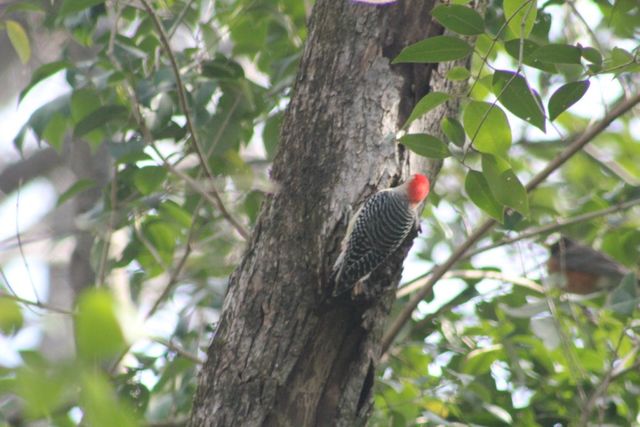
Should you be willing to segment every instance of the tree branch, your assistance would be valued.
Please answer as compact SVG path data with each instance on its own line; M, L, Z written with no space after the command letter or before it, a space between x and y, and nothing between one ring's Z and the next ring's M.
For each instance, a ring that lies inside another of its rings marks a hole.
M492 219L488 219L475 230L471 234L451 255L443 264L437 267L422 289L418 291L403 308L383 337L381 344L381 353L385 353L389 348L400 331L410 318L416 307L431 290L433 286L444 274L464 256L467 251L483 237L485 233L492 229L496 222ZM534 190L569 159L595 138L598 134L605 130L612 122L640 103L640 93L620 103L600 121L586 129L581 136L555 158L525 186L528 193Z

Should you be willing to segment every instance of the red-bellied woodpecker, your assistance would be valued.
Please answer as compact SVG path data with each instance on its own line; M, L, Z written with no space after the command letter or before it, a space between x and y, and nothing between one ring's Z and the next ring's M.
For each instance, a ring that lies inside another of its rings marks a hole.
M415 174L402 185L392 188L379 191L367 200L362 207L351 220L342 244L342 251L334 266L332 275L334 286L333 295L337 296L362 282L397 249L414 227L419 226L418 207L427 196L430 190L430 183L426 176L419 174Z

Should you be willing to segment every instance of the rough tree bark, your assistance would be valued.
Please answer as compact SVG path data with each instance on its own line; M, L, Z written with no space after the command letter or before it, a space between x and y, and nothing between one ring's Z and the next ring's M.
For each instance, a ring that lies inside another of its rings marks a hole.
M371 394L382 329L392 303L404 260L415 234L368 280L372 295L366 298L330 300L327 280L348 222L347 207L355 211L370 194L405 180L411 172L423 171L435 178L441 163L420 161L393 142L393 136L406 119L416 101L431 90L460 91L444 78L445 65L390 65L390 61L406 45L443 32L429 17L434 1L409 0L385 7L374 7L346 1L318 0L311 17L308 37L292 98L282 128L280 148L273 165L272 178L279 189L266 199L244 259L231 277L222 317L201 373L191 419L191 426L351 426L365 423L371 412ZM421 131L438 135L440 118L457 113L456 101L436 110L415 126Z

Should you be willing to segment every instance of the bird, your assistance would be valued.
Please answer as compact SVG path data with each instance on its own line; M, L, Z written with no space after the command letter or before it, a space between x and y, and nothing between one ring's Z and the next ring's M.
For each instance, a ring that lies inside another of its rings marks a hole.
M590 247L581 244L565 236L561 236L559 240L553 243L550 247L547 268L550 273L561 273L565 279L565 291L575 294L587 295L605 289L610 289L618 285L629 270L605 254Z
M341 246L341 252L334 265L332 272L333 284L333 296L337 296L354 288L361 288L372 272L386 260L402 243L413 229L419 229L419 207L428 195L430 190L430 182L426 176L420 173L412 175L406 182L396 187L382 190L369 197L351 220Z

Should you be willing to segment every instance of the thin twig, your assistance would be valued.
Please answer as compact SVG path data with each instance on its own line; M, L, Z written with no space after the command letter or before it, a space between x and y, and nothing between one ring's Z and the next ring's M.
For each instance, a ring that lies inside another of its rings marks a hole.
M453 270L445 273L441 278L442 279L460 278L469 279L483 279L498 280L503 282L510 283L527 288L539 293L544 293L544 289L539 284L532 280L522 277L506 275L500 272L488 270ZM421 288L429 281L431 276L429 275L420 280L415 282L410 285L400 288L396 293L396 298L400 298L410 294L415 291Z
M67 315L73 315L75 314L71 311L44 303L36 301L31 301L15 295L8 293L0 291L0 298L9 299L28 306L32 307L36 307L45 310Z
M418 305L431 290L434 284L455 264L463 257L465 253L485 235L497 222L492 219L488 219L477 228L450 256L443 264L435 268L431 277L422 289L418 290L393 321L383 337L381 343L381 353L385 353L402 328L407 322ZM569 159L609 126L612 122L640 103L640 92L632 97L618 104L612 111L601 120L589 128L569 146L555 158L527 184L525 188L529 192L536 188Z
M200 365L204 364L205 361L199 358L198 356L191 353L170 341L160 337L153 337L151 340L162 345L173 351L179 355Z
M546 233L558 230L565 227L600 217L608 215L612 213L627 209L640 204L640 197L623 203L617 203L607 208L586 213L566 219L561 219L556 222L533 228L520 233L514 237L501 240L492 244L486 245L466 253L463 259L468 259L478 254L495 248L514 243L518 241L534 237Z
M22 183L20 182L18 186L16 198L15 223L16 237L20 254L22 260L27 273L28 278L33 292L37 302L39 303L40 299L34 282L29 264L25 255L21 238L21 234L19 224L20 216L19 207L21 191Z
M151 18L160 38L161 43L170 62L171 66L176 82L179 102L186 119L186 124L192 139L194 150L208 178L213 181L214 177L197 136L187 101L186 93L175 56L172 50L166 33L157 15L147 0L139 0ZM213 186L210 190L211 196L222 215L237 231L246 241L250 236L249 232L232 216L226 208L217 190Z
M146 315L146 319L150 318L157 310L164 299L166 298L177 282L180 274L185 265L188 258L192 250L192 246L191 246L194 235L196 220L194 219L188 232L187 239L184 252L176 267L172 272L167 284L159 297L157 298L152 307ZM194 214L198 212L201 206L201 201L194 210Z

